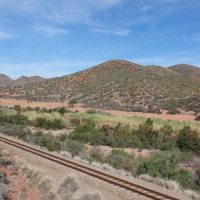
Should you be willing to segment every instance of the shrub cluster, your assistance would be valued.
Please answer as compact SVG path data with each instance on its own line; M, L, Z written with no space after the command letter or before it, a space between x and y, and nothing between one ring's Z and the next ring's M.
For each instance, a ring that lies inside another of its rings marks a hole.
M102 145L114 147L126 148L130 147L142 149L145 148L149 148L165 150L170 150L174 147L178 147L182 151L190 151L199 154L200 152L200 140L199 133L192 129L189 126L183 127L176 136L172 127L168 125L164 125L163 127L158 130L154 130L153 121L149 118L142 124L137 128L131 129L131 127L127 125L123 126L120 123L115 126L105 125L99 128L96 128L95 123L92 119L87 119L84 123L80 123L76 125L75 129L69 134L69 138L73 140L77 140L83 143L89 143L93 145Z
M62 129L66 127L61 119L54 118L52 119L48 119L44 117L37 117L37 118L33 120L29 120L28 117L22 114L13 114L7 115L1 112L0 113L0 125L12 124L13 125L20 125L25 126L29 125L42 128L49 130L50 129Z
M137 175L146 174L150 175L152 177L158 177L163 178L169 180L174 180L179 183L182 187L186 189L191 188L196 190L200 189L195 183L193 180L193 177L191 172L187 170L181 169L179 169L178 164L179 166L179 161L180 157L178 152L176 151L172 151L174 152L167 152L157 153L154 155L148 158L144 159L138 167L136 173Z

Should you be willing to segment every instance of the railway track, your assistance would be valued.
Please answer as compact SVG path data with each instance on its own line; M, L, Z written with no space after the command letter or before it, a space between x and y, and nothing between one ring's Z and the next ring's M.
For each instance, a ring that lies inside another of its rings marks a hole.
M86 166L76 163L72 161L52 154L42 150L37 149L28 145L23 144L0 136L0 141L1 141L7 144L29 152L37 155L57 163L68 167L97 178L114 185L119 187L147 197L151 199L158 200L180 200L177 198L175 198L150 189L148 189L144 187L122 179L115 177L103 172L98 171Z

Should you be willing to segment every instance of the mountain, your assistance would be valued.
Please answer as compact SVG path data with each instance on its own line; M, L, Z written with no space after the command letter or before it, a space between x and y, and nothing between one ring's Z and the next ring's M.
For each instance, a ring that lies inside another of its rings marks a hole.
M182 70L177 70L178 67L172 67L166 68L159 66L143 66L123 60L111 60L85 70L66 76L56 78L48 79L42 82L4 88L3 91L20 98L24 98L30 101L67 101L73 98L75 98L86 106L93 107L131 111L154 112L158 112L160 108L166 109L164 108L176 105L178 107L187 110L192 110L196 112L200 112L200 83L189 74L193 74L193 70L197 70L200 68L192 67L190 68L189 73L183 73Z
M32 77L21 76L21 77L15 80L15 85L22 85L31 83L42 82L45 80L46 80L46 79L39 76L30 76Z
M180 65L175 65L168 68L169 69L174 71L180 74L191 78L195 81L196 81L200 82L200 69L199 67L191 66L193 65L182 64L178 64Z
M6 84L7 83L11 83L13 80L9 77L4 74L0 74L0 86L2 86Z
M3 74L0 74L0 87L7 87L19 85L29 84L32 83L41 82L45 80L47 80L39 76L32 76L30 77L22 76L19 78L15 80L14 80L7 76Z

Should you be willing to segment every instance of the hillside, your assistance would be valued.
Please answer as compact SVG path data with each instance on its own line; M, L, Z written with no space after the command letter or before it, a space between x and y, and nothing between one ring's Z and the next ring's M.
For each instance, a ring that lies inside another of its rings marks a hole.
M200 108L200 82L196 81L192 77L173 69L175 67L165 68L158 66L141 66L127 61L119 60L112 60L86 70L58 78L52 78L40 83L29 84L5 88L1 90L4 92L9 92L10 95L16 95L20 98L25 98L30 101L67 101L73 98L75 98L86 106L102 108L131 111L154 112L159 112L160 108L167 109L165 108L176 106L188 110L199 112ZM191 67L191 71L196 69L195 67Z
M21 85L33 83L40 82L44 81L45 79L39 76L32 76L30 77L22 76L19 78L15 80L14 80L7 76L3 74L0 74L0 87L8 87L12 86Z
M196 81L200 82L200 68L198 67L197 67L190 65L182 64L178 64L180 65L175 65L168 68L169 69L174 71L178 73L191 78L195 81Z
M8 84L11 83L13 80L12 79L4 74L0 74L0 86L4 86L7 82Z

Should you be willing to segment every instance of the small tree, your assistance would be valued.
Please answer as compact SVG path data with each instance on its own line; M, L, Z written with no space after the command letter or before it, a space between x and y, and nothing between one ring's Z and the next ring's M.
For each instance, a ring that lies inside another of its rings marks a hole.
M69 99L68 105L69 103L70 107L72 107L73 109L74 105L74 104L78 103L76 99L74 98L70 100Z
M192 151L198 154L200 153L200 139L199 135L197 131L193 130L192 129L190 126L186 126L184 127L180 130L178 135L177 138L177 142L176 142L178 147L183 151Z
M20 105L16 105L12 108L16 111L17 115L20 115L21 114L21 110L22 110Z

